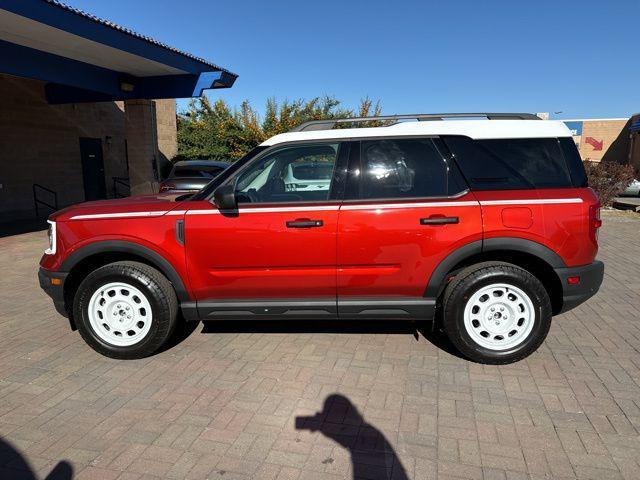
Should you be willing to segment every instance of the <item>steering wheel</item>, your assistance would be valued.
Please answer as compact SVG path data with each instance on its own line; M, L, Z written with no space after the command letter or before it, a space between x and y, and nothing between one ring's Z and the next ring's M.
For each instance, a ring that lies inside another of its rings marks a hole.
M251 203L260 203L260 200L259 195L256 189L252 188L243 193L249 198L249 199Z

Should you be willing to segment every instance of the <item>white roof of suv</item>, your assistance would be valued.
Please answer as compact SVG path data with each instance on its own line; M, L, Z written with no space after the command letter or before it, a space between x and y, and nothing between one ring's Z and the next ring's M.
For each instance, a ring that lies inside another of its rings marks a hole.
M276 135L263 142L261 146L270 146L282 143L309 140L323 140L357 138L444 135L459 135L477 139L535 138L571 137L571 132L562 121L542 120L508 120L461 120L431 121L409 121L396 123L389 126L366 128L356 128L301 131L294 131Z

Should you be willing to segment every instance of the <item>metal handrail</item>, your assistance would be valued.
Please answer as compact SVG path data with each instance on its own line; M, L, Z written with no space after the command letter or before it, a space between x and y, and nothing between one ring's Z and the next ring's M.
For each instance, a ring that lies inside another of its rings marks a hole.
M57 192L46 187L42 185L33 183L32 188L33 196L36 215L39 219L39 205L42 205L50 209L55 212L59 209L58 206ZM47 202L38 198L39 189L53 196L53 204Z
M479 112L475 113L445 113L423 114L411 114L380 116L360 117L338 119L334 119L314 120L305 122L290 130L293 132L323 130L333 128L336 124L343 123L352 123L381 121L386 122L404 120L433 121L442 120L446 118L485 118L489 120L542 120L537 115L530 113L498 113Z
M117 198L122 198L126 197L130 195L130 183L128 177L112 177L114 197ZM126 194L121 194L118 190L119 185L126 188L129 192Z

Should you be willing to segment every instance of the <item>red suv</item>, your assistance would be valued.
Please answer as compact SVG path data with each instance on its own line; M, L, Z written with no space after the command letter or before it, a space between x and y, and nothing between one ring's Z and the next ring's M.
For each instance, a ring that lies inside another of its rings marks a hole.
M333 128L338 121L315 121L267 140L193 196L152 195L85 203L64 209L50 216L50 245L41 260L40 282L60 313L67 316L92 348L112 358L137 358L154 353L168 340L178 321L260 319L265 321L287 318L310 322L327 319L434 320L466 358L485 363L508 363L522 359L537 349L548 333L552 316L569 310L595 294L603 279L603 264L596 260L600 203L591 189L571 134L562 122L543 121L530 114L456 114L377 117L378 125L359 128ZM446 119L458 116L481 116L485 119Z

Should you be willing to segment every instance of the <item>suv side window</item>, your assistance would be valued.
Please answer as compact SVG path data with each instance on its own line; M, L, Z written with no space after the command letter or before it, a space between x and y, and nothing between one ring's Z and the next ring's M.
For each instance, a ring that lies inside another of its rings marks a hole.
M304 145L285 147L277 150L259 160L239 176L236 183L236 193L239 203L274 203L323 201L329 199L332 178L338 152L339 144L327 144Z
M572 187L572 180L557 138L551 138L473 140L467 137L452 136L443 138L470 186L474 190L500 190L523 189L556 188Z
M418 198L423 197L439 197L458 193L464 189L455 178L455 172L451 171L447 162L440 153L430 138L424 139L393 139L367 140L361 142L361 150L360 199Z

